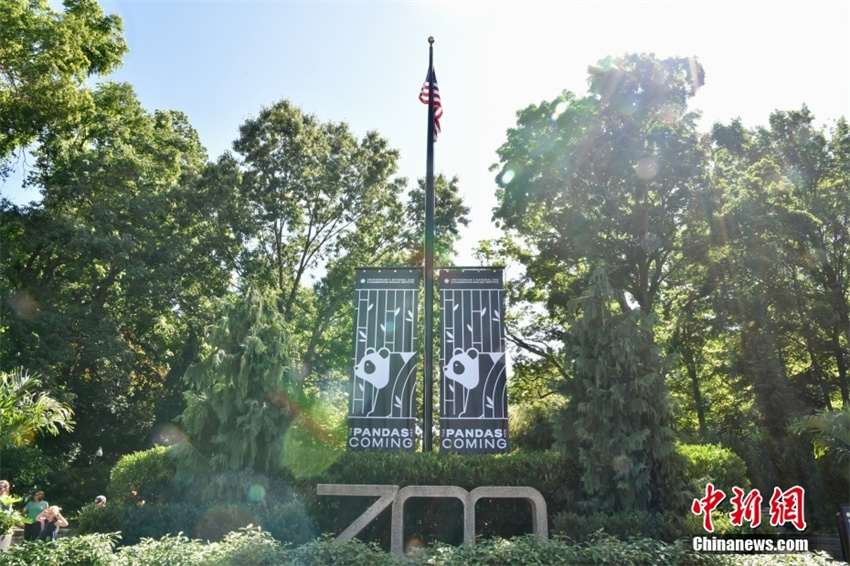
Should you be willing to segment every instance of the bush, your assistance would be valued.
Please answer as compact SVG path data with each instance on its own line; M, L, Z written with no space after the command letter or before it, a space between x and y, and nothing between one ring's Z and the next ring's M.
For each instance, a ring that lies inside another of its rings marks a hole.
M278 566L285 563L285 548L268 533L256 528L247 528L228 534L217 546L215 552L209 553L206 566Z
M683 526L676 519L678 515L661 514L644 511L637 511L615 514L597 513L580 515L574 512L566 511L555 515L552 520L551 529L556 533L578 543L587 542L600 533L625 539L629 537L650 538L670 541L679 538L680 530L675 528ZM665 529L670 527L671 523L678 532L672 533L665 532Z
M205 544L182 535L143 540L137 545L113 550L115 535L88 535L58 539L55 543L25 543L13 546L8 553L0 553L0 566L171 566L301 566L307 564L318 566L426 566L438 564L442 566L500 566L534 564L541 566L586 564L627 566L649 564L708 566L825 566L835 563L825 555L801 554L766 554L762 555L700 554L693 552L688 544L680 542L672 544L644 538L624 540L598 533L584 543L576 544L563 538L544 540L532 535L507 540L496 538L478 542L475 546L448 546L440 544L415 550L404 559L381 551L376 545L354 540L336 544L330 537L319 538L295 549L282 546L264 531L253 527L229 534L221 542Z
M144 539L133 545L122 547L112 563L118 566L160 566L179 565L184 566L205 565L211 552L215 548L197 541L189 539L181 534L174 536L168 536L157 539Z
M395 555L384 552L375 543L366 543L353 539L342 544L335 543L331 537L325 537L311 542L286 553L287 564L308 564L312 566L337 566L348 565L371 566L400 566L408 563Z
M140 501L151 502L162 502L170 500L174 494L173 486L176 469L176 462L169 447L157 446L150 449L126 455L120 459L112 469L108 491L109 496L113 501L128 503Z
M513 404L509 406L509 435L512 451L542 451L551 450L555 442L553 422L555 412L560 409L563 402L559 396L550 396L549 398L532 402Z
M283 502L270 501L254 504L244 504L202 505L169 503L140 505L110 504L104 507L87 506L75 517L79 534L120 532L122 545L138 545L144 538L157 539L182 533L197 539L216 542L224 539L228 533L251 525L262 527L278 540L295 544L301 544L317 536L312 521L301 504L291 499Z
M113 559L113 552L117 537L114 533L92 535L81 537L62 537L51 543L26 541L21 543L12 545L6 553L0 552L0 566L30 566L34 565L45 566L111 566L115 563Z
M718 489L722 489L730 494L732 487L736 486L748 492L750 485L747 473L747 467L743 460L731 450L717 445L709 444L699 445L679 444L675 447L677 453L685 458L687 467L686 474L691 483L694 490L693 496L698 498L705 496L705 485L711 481Z

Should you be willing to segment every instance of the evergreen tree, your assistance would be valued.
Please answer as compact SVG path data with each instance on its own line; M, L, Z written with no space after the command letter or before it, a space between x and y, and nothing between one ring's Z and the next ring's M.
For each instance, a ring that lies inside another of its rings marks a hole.
M215 327L208 340L208 351L201 362L190 367L184 377L189 389L185 395L187 406L179 420L190 439L193 448L184 462L184 472L211 469L215 471L251 468L268 471L280 468L282 464L283 435L297 415L301 384L291 371L292 357L288 329L282 315L252 285L248 286Z
M561 449L577 450L582 470L582 484L589 497L588 504L593 511L620 511L670 508L675 491L668 485L669 463L673 450L673 435L670 427L666 388L660 369L660 356L653 337L654 317L637 309L624 313L616 313L616 297L608 282L608 275L604 269L597 269L591 276L587 293L571 303L581 312L567 335L568 364L572 369L570 378L561 382L560 391L571 401L559 414L556 425L560 432L557 436Z

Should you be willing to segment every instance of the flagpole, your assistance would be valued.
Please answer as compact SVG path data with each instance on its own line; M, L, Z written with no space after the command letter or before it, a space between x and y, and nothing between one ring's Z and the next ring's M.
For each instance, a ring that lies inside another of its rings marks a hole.
M434 154L434 130L435 126L433 54L434 39L432 35L429 39L429 63L428 80L429 84L428 105L428 117L426 165L425 209L424 281L424 381L423 404L423 452L432 452L433 400L433 354L434 350L433 337L434 268L435 227Z

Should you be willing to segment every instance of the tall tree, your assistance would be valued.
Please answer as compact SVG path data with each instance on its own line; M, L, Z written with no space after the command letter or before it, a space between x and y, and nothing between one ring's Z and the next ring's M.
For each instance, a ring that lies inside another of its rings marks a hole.
M378 243L386 247L398 226L399 196L405 180L393 178L399 153L388 148L387 141L371 131L359 142L344 123L323 123L284 100L262 110L257 117L240 126L240 136L234 143L234 148L241 156L244 171L240 194L250 208L245 227L247 239L251 242L240 258L242 273L251 273L258 283L270 286L278 295L278 307L286 320L296 320L300 303L299 296L310 283L308 278L333 260L351 252L359 246L379 256L382 249L371 247ZM386 223L375 238L348 238L362 221Z
M249 275L257 285L274 291L278 309L291 326L302 378L315 383L323 379L347 376L350 356L352 284L356 266L396 266L404 264L401 239L406 223L402 198L407 179L395 177L398 155L376 132L369 132L359 141L344 123L323 122L285 100L262 109L258 116L242 125L233 149L240 155L243 174L239 190L245 208L240 231L246 243L238 259L240 274Z
M90 76L105 75L119 65L128 48L123 38L121 19L114 15L104 16L100 7L94 0L63 0L63 13L54 12L47 0L3 0L0 12L0 175L8 171L9 159L13 151L26 147L47 131L75 125L81 117L94 109L91 93L84 83Z
M699 201L705 186L706 153L696 129L697 113L687 112L687 101L703 83L703 69L694 59L656 59L650 56L630 55L622 58L605 60L590 69L590 95L580 98L567 91L551 102L532 105L518 113L517 127L508 131L508 140L498 151L500 162L498 204L494 216L508 234L513 234L528 252L518 256L531 280L544 290L551 309L565 304L565 299L580 290L591 266L603 262L610 267L610 281L623 311L631 310L633 304L649 315L670 276L705 249L701 239L688 240L700 223Z
M573 439L578 442L585 489L604 509L655 508L674 504L663 496L669 480L667 464L673 446L663 364L655 336L659 304L678 275L705 257L707 232L702 209L706 184L707 149L696 129L696 113L688 112L687 103L703 83L703 69L695 59L660 59L644 55L604 60L589 70L589 95L580 98L568 91L552 101L530 106L518 113L517 127L509 130L507 142L499 148L498 203L494 216L506 233L499 247L524 268L522 276L530 287L519 298L546 305L547 319L534 318L532 339L514 337L514 342L561 372L558 389L569 398L562 416L559 443L565 449ZM579 318L571 305L579 297L585 297Z
M753 352L772 352L773 378L766 386L764 400L779 401L782 390L786 404L763 407L765 418L779 419L771 426L778 432L789 417L817 407L829 409L835 399L847 403L848 387L847 369L850 302L848 273L850 205L845 197L848 182L848 131L846 120L840 119L829 136L813 124L814 118L805 107L800 111L772 113L769 128L743 129L738 121L714 127L715 155L715 183L723 188L724 207L715 231L716 264L711 273L718 283L718 306L742 332L742 346L762 346L743 353L750 368L753 360L765 358ZM773 345L765 349L768 336ZM769 366L761 362L760 371Z
M144 435L153 422L171 371L182 372L197 353L197 340L191 338L210 320L210 298L223 294L229 285L231 268L226 261L234 242L214 211L230 199L209 179L203 180L205 152L185 116L177 112L144 112L129 85L105 84L92 95L96 111L72 131L55 131L43 137L30 182L42 189L42 203L20 208L5 202L2 209L2 290L8 309L4 314L4 339L0 345L0 358L4 364L25 364L28 370L39 372L61 400L63 393L73 395L78 428L57 440L64 449L76 444L92 452L100 445L108 454L144 445Z

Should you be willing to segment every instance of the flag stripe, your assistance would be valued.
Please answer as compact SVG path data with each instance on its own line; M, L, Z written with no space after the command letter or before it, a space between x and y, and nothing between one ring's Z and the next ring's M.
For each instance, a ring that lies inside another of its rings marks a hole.
M440 121L443 113L440 96L439 89L437 82L436 75L432 67L427 74L425 81L420 91L419 98L422 103L427 104L429 103L430 78L433 76L433 90L434 112L434 141L437 141L437 135L441 132Z

